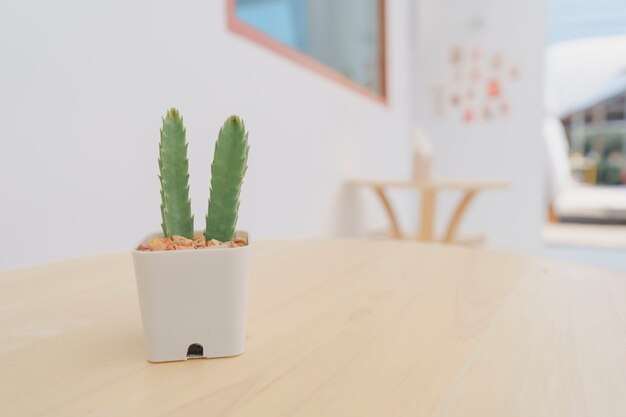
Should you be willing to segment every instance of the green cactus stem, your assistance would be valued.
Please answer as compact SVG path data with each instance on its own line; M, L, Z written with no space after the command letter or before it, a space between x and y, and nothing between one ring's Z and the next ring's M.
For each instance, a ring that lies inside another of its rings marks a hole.
M179 235L192 239L194 230L189 193L189 184L186 133L182 118L177 110L172 107L163 119L159 148L159 176L161 187L161 201L162 227L164 236L169 237Z
M247 169L248 145L248 136L243 121L237 116L231 116L224 124L220 131L215 147L214 158L211 168L211 186L206 223L205 235L206 239L216 239L223 242L233 240L238 215L240 191L244 176Z

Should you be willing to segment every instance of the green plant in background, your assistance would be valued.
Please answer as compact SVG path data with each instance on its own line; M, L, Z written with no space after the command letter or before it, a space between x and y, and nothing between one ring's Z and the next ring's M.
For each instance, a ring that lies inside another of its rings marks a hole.
M172 108L167 113L163 120L160 138L159 151L159 176L161 187L161 201L162 227L164 236L169 237L179 235L192 239L194 230L189 193L189 183L186 132L182 118L177 110Z
M207 240L214 239L224 242L233 240L238 215L240 191L247 168L248 147L248 136L242 120L237 116L230 116L221 129L215 146L214 159L211 168L211 188L204 235ZM159 149L159 176L161 187L161 201L162 229L165 237L179 235L193 240L194 230L194 223L189 196L189 181L186 133L182 118L177 110L172 107L163 119Z
M211 168L211 185L210 196L206 220L205 239L216 239L223 242L231 240L234 235L238 215L240 191L247 168L247 160L249 147L248 142L248 136L244 124L238 116L231 116L224 124L220 131L215 147L214 158Z

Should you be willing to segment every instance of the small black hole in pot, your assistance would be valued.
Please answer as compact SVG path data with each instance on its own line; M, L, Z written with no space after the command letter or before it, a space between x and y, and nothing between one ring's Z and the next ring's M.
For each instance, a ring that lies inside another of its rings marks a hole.
M198 344L191 344L188 349L187 356L188 358L203 357L203 349L202 345Z

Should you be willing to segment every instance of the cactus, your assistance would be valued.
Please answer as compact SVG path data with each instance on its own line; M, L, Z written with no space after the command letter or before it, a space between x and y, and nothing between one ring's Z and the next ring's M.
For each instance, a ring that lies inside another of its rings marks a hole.
M169 237L177 235L192 239L194 230L189 194L189 184L186 133L182 118L177 110L172 108L167 113L163 120L160 138L159 151L159 178L161 186L161 203L162 227L164 236Z
M248 135L245 130L244 122L237 116L231 116L224 124L220 131L215 147L214 158L211 168L211 186L206 223L205 235L206 239L216 239L223 242L233 239L238 215L240 190L247 167L248 147Z

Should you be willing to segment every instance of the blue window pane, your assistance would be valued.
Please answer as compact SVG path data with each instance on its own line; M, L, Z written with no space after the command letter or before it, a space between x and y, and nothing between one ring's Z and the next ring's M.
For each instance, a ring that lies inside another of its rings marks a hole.
M383 94L383 76L381 66L382 47L381 42L381 0L236 0L235 14L237 18L267 35L323 63L357 83L379 94Z

